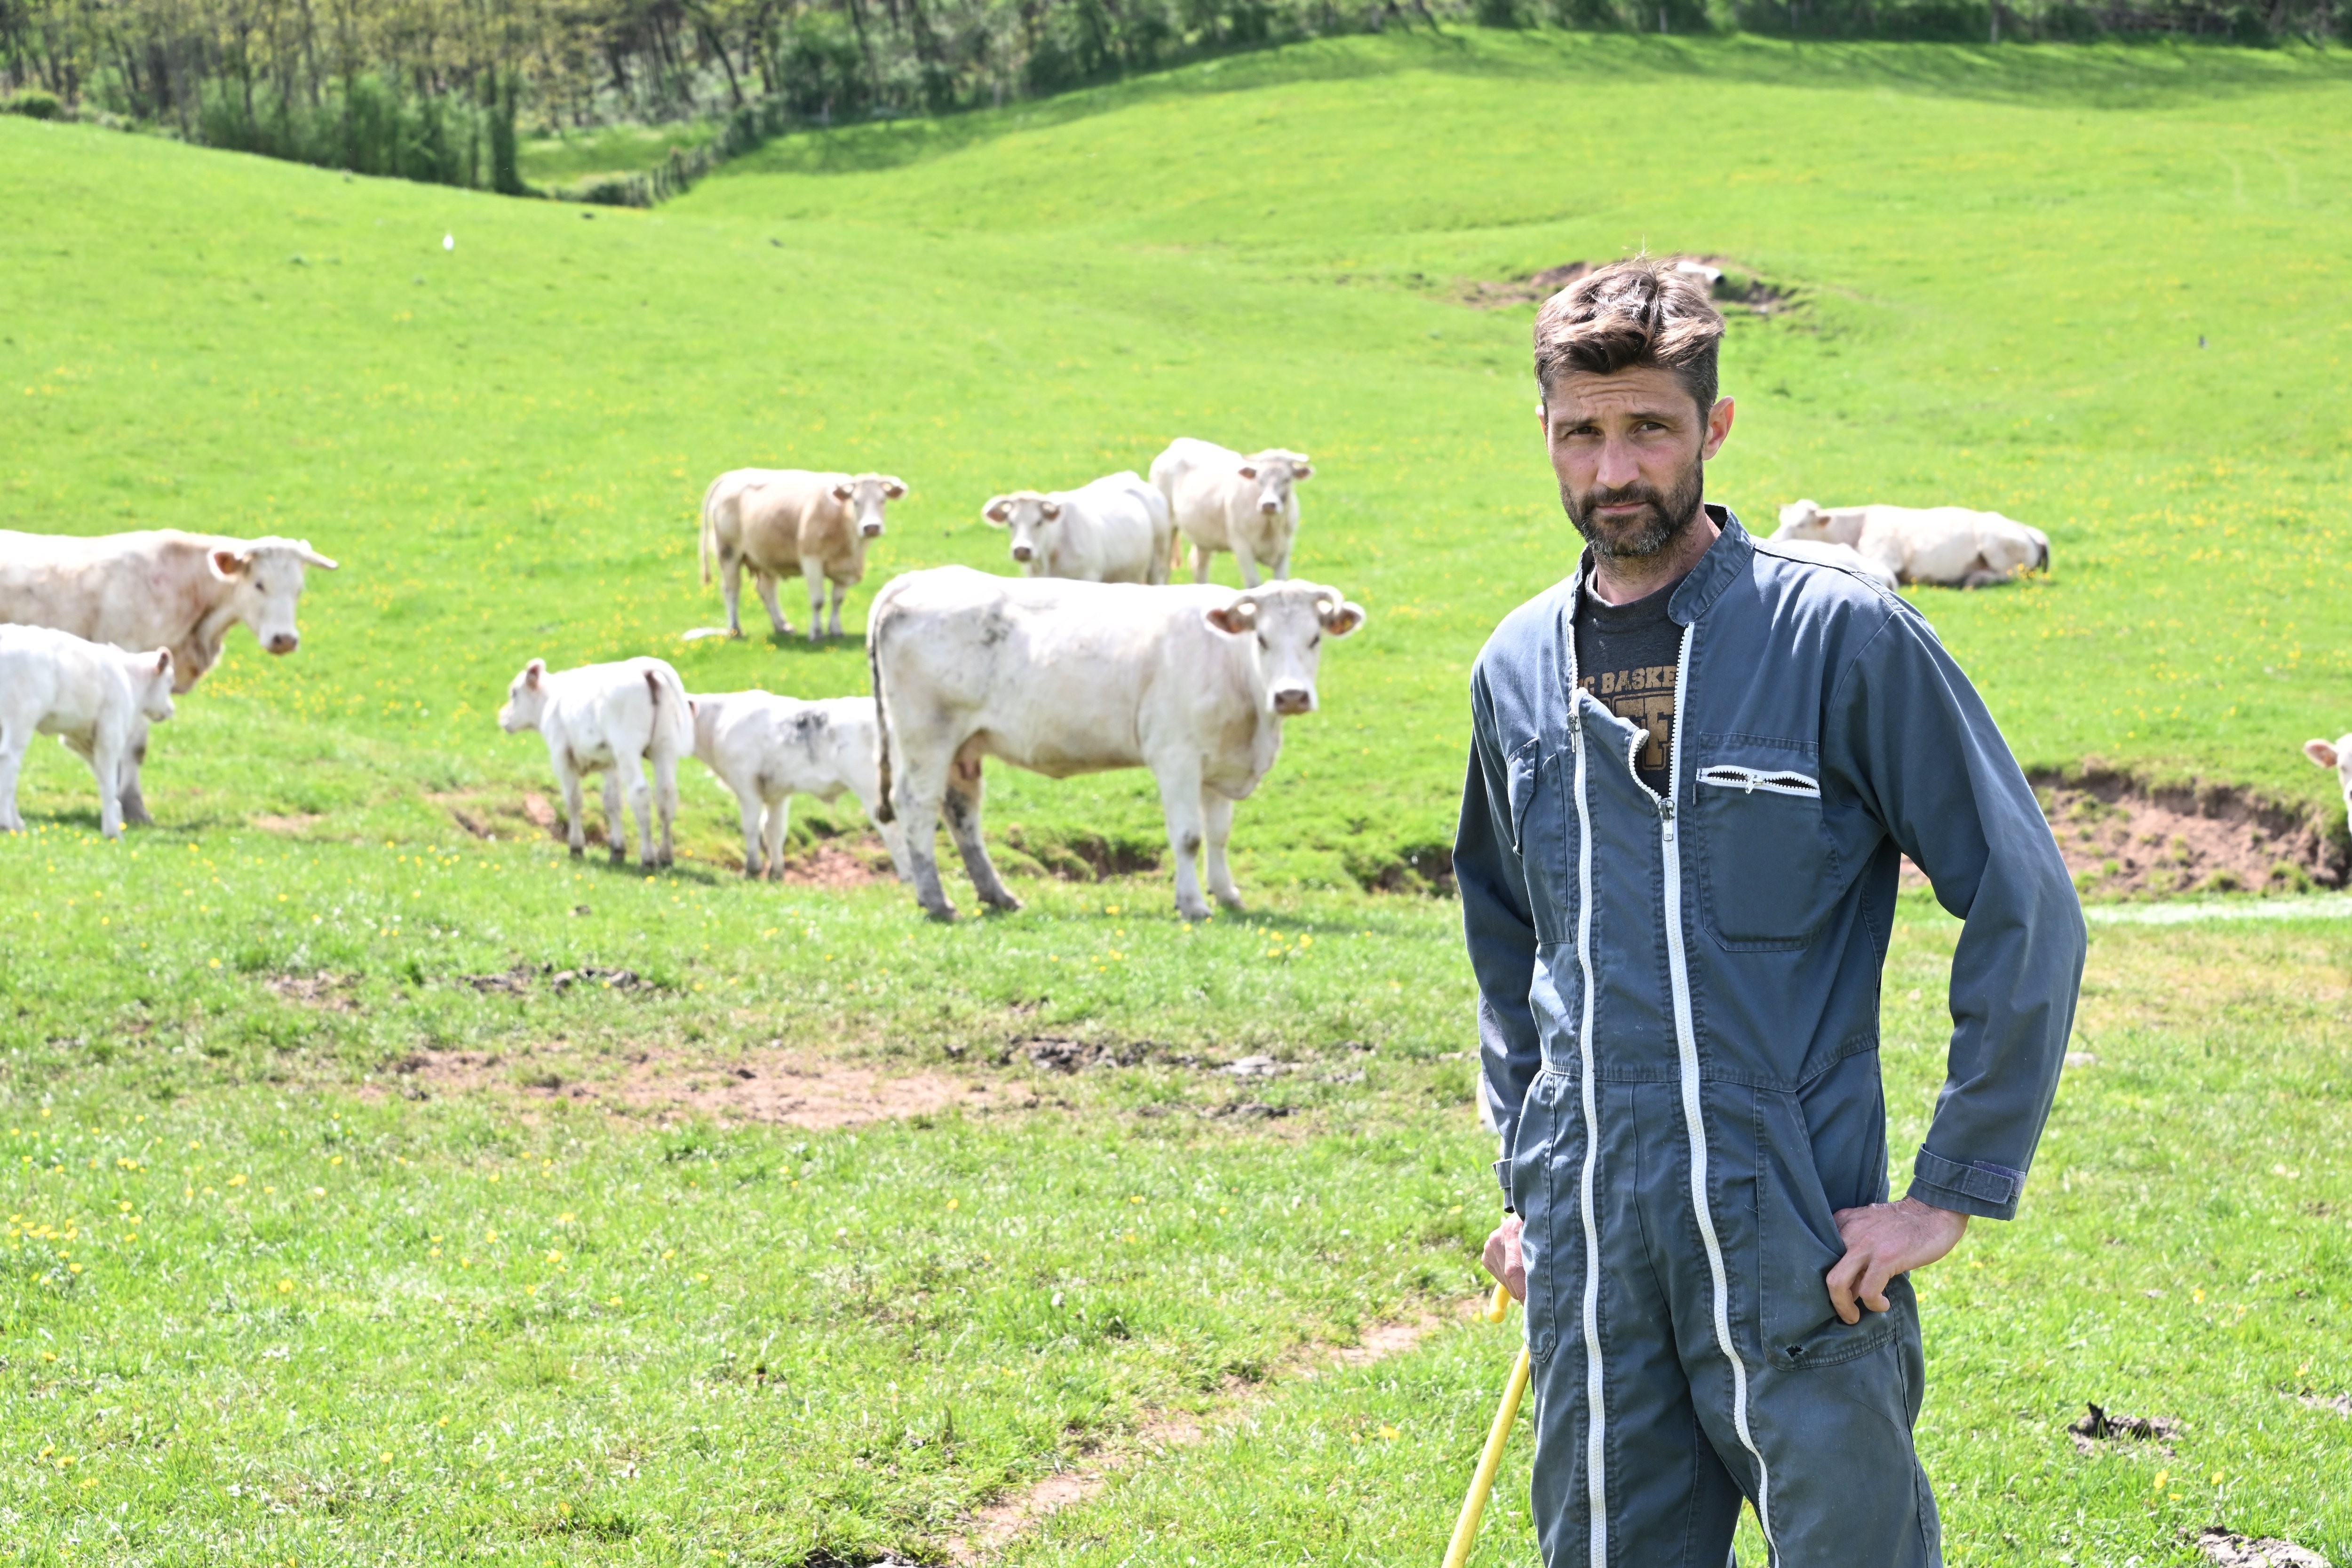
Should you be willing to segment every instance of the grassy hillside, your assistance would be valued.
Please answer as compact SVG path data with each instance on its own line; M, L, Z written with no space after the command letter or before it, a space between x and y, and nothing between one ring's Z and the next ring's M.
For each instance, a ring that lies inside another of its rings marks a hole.
M806 1567L942 1557L974 1507L1059 1469L1136 1451L1153 1411L1205 1414L1213 1439L1019 1544L1016 1562L1386 1563L1434 1557L1505 1357L1492 1331L1448 1330L1398 1362L1306 1384L1282 1375L1374 1324L1456 1310L1493 1203L1469 1100L1470 994L1449 904L1351 886L1451 832L1467 665L1492 622L1573 560L1530 418L1526 306L1474 310L1464 284L1648 246L1731 255L1794 293L1797 310L1735 321L1725 377L1742 411L1712 486L1757 523L1795 496L1996 505L2052 532L2054 573L1999 593L1916 593L2031 763L2105 757L2329 801L2295 743L2352 726L2336 564L2344 542L2347 68L2309 53L1864 47L1470 34L1318 43L1002 113L782 142L653 214L503 201L0 118L0 526L89 532L161 525L306 536L344 566L312 577L299 654L270 661L244 635L156 740L147 787L160 826L104 846L79 765L37 746L24 793L36 833L0 843L0 1121L14 1182L0 1284L0 1500L26 1561L761 1562ZM1077 886L1034 874L1081 837L1158 845L1149 779L991 776L990 813L1031 910L938 930L896 889L747 888L731 876L732 805L688 766L688 863L663 878L565 862L524 810L550 784L542 748L490 721L515 668L662 651L698 689L864 690L860 647L678 640L720 614L695 574L694 504L713 472L747 462L888 468L910 480L852 619L890 572L951 560L1005 566L982 499L1144 463L1174 433L1313 452L1297 569L1369 606L1236 831L1236 868L1259 912L1186 930L1160 876ZM1958 1563L2188 1563L2207 1518L2352 1552L2340 1512L2348 1183L2343 932L2293 924L2100 933L2081 1040L2026 1213L1925 1279L1934 1382L1923 1438ZM1933 1104L1950 925L1912 898L1889 965L1886 1068L1898 1165ZM919 1069L927 1110L865 1131L770 1124L799 1086ZM2085 1400L2189 1423L2177 1450L2076 1453L2063 1431ZM1530 1562L1524 1510L1504 1506L1478 1563ZM1274 1078L1218 1071L1248 1053L1281 1058Z

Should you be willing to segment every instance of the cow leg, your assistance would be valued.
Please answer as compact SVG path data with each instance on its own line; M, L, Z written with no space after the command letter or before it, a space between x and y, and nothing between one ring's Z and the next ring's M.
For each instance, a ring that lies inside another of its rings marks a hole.
M100 796L101 837L108 839L119 838L121 826L121 812L118 795L123 748L122 742L100 733L96 739L87 758L97 784Z
M743 636L740 620L740 599L743 564L741 557L730 554L723 556L722 592L727 614L729 637L739 639Z
M910 879L920 905L934 920L953 921L957 912L941 888L936 859L936 834L946 782L933 767L907 756L902 750L891 795L894 812L902 826Z
M617 756L610 775L617 779L619 788L625 790L629 808L635 820L639 843L639 864L648 873L657 867L653 832L654 801L645 773L643 758L624 753ZM615 860L623 857L626 835L616 809L611 816Z
M1195 542L1192 546L1194 581L1196 584L1206 584L1210 579L1211 563L1213 552L1207 545Z
M16 833L25 829L17 809L16 789L21 765L34 732L28 723L13 734L0 727L0 831Z
M1225 853L1231 832L1234 801L1211 789L1202 789L1201 803L1206 835L1206 877L1210 891L1225 908L1239 913L1244 907L1230 872Z
M141 784L141 771L147 750L150 730L148 719L142 714L135 718L121 766L118 794L124 821L130 825L152 826L152 819L144 805Z
M812 558L803 560L803 566L810 604L810 624L807 637L812 643L817 641L823 633L826 583L823 562Z
M1209 919L1210 911L1201 894L1195 862L1205 835L1202 806L1202 788L1197 762L1154 763L1153 770L1160 790L1170 845L1174 861L1175 896L1180 917L1190 921Z
M988 905L1008 912L1019 910L1022 902L1004 887L988 855L982 834L982 763L981 753L967 747L954 762L942 805L949 827L978 896Z
M755 572L754 578L756 589L768 613L774 634L780 637L790 636L792 630L780 607L778 600L778 582L775 576L764 572Z
M736 792L744 844L743 875L748 879L758 879L762 873L763 864L761 853L761 839L763 803L756 793L747 790Z
M829 616L829 636L835 637L843 637L842 612L848 584L842 583L834 583L831 589L831 605Z
M675 864L674 826L678 803L677 773L678 758L666 753L656 753L653 759L654 768L653 802L658 820L658 864L666 868Z
M1236 536L1232 545L1245 589L1255 589L1260 586L1263 579L1254 552L1245 540Z
M583 792L582 775L559 757L556 763L558 782L563 796L569 852L572 858L578 858L583 855L585 843Z
M604 773L602 784L602 795L606 824L606 843L610 858L615 865L625 859L627 834L623 805L620 776L616 766Z
M764 826L767 876L772 880L781 879L782 847L787 834L793 797L788 793L767 806Z

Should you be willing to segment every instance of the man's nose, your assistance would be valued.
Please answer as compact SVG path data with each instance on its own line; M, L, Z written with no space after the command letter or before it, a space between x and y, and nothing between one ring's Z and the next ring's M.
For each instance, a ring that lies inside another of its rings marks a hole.
M1637 482L1641 477L1641 468L1631 445L1612 440L1604 444L1595 476L1596 483L1603 489L1617 489Z

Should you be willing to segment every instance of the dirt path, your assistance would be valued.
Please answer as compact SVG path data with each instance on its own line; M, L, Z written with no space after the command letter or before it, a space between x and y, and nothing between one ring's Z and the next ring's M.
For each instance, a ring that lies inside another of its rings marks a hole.
M1102 1494L1115 1475L1198 1445L1283 1389L1327 1372L1370 1365L1412 1350L1446 1321L1473 1320L1486 1308L1485 1296L1467 1300L1448 1315L1430 1313L1412 1321L1375 1326L1352 1346L1316 1345L1296 1352L1262 1382L1247 1384L1230 1379L1223 1395L1206 1413L1149 1412L1131 1437L1087 1456L1084 1464L1051 1475L971 1513L961 1533L947 1542L948 1558L961 1568L979 1568L1054 1513Z

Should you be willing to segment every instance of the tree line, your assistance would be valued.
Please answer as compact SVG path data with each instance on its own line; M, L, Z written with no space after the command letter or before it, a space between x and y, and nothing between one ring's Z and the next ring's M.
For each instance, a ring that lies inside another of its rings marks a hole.
M373 174L521 193L517 135L619 121L723 120L697 167L784 129L997 104L1222 52L1326 35L1453 24L1692 33L1737 29L1785 36L2001 41L2162 34L2257 44L2341 37L2352 17L2330 0L0 0L0 108L161 130L193 142ZM664 194L693 172L678 161L614 200Z

